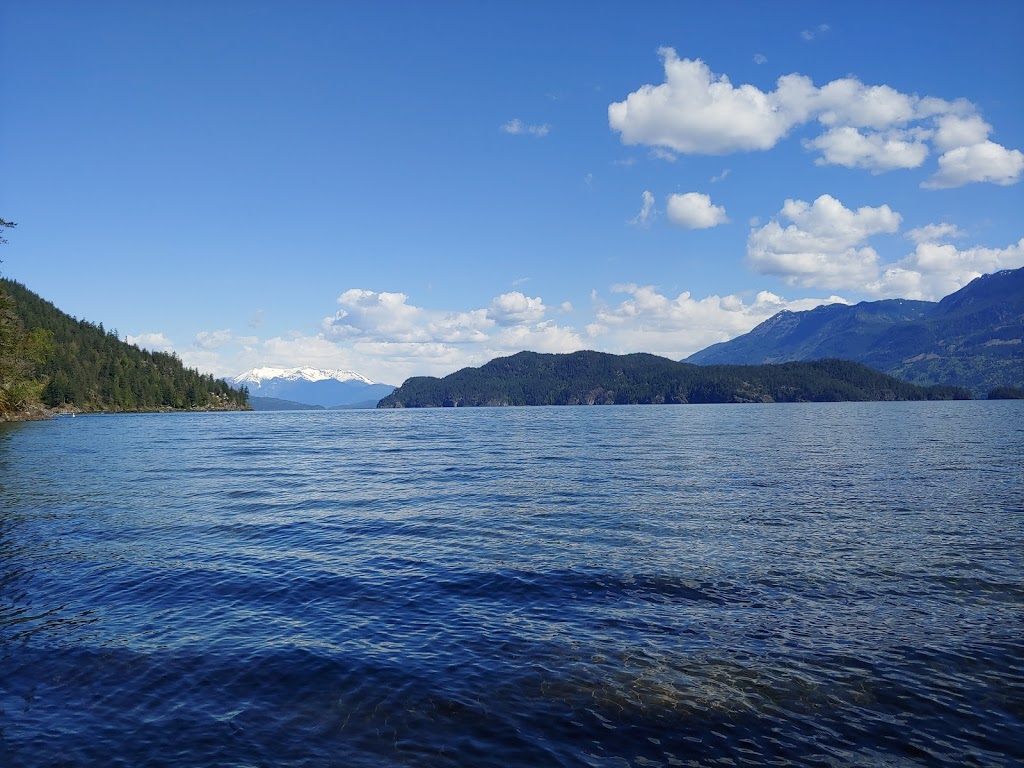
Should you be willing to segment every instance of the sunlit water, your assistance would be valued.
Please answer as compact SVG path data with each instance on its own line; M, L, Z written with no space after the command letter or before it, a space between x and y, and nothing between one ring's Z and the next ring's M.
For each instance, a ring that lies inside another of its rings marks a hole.
M89 417L15 426L0 430L0 760L2 766L379 766L936 765L1009 765L1024 762L1024 406L1016 401L165 415Z

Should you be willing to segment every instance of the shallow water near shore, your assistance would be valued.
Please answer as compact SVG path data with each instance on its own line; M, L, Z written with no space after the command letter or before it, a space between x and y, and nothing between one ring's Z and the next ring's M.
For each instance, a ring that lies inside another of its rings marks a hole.
M1014 765L1024 760L1024 402L984 402L484 409L96 416L0 427L0 764L7 766L323 766Z

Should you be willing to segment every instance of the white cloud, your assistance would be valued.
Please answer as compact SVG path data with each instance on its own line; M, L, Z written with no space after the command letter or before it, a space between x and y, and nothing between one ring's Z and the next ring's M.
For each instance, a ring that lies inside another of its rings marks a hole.
M825 125L844 125L879 130L908 123L916 117L916 108L918 97L901 93L888 86L866 86L855 78L843 78L829 83L821 87L814 96L814 105L820 122Z
M546 309L541 298L531 298L518 291L503 294L493 299L487 311L487 317L501 326L506 326L536 323L543 319Z
M916 168L923 163L929 152L927 145L910 133L903 131L864 134L852 126L845 126L832 129L814 139L805 142L805 146L820 150L824 154L815 162L820 165L827 164L840 165L851 168L861 167L876 173L902 168Z
M903 93L888 85L867 85L852 77L840 78L817 88L805 75L791 74L778 78L775 89L769 92L749 84L734 86L726 75L714 73L702 60L680 59L673 48L661 48L665 81L658 85L645 84L608 108L609 125L627 145L649 145L654 155L674 159L674 153L712 155L771 149L795 128L818 121L824 132L803 142L807 148L821 151L816 163L866 169L874 173L921 167L931 152L929 140L940 154L937 173L921 185L927 188L954 187L977 181L1005 185L1018 182L1024 170L1024 154L986 140L993 128L979 116L975 105L965 99L951 100Z
M580 336L574 329L558 325L551 321L546 321L531 326L525 325L504 328L492 338L486 348L487 359L510 354L524 350L549 353L559 353L576 351L584 348L584 343Z
M868 284L865 291L877 297L898 297L916 299L936 300L961 288L977 277L1005 269L1024 267L1024 238L1004 248L971 247L962 250L951 244L938 242L939 238L956 234L942 229L950 225L939 225L934 228L935 241L923 240L923 229L914 231L918 239L914 252L903 259L885 268L878 279Z
M232 341L233 335L231 329L227 329L209 332L201 332L195 335L194 344L201 349L214 349L223 346Z
M748 238L747 255L752 267L760 273L777 275L794 285L842 288L863 285L877 276L879 259L874 249L864 244L867 239L876 234L897 232L902 218L886 205L851 210L829 195L822 195L811 204L798 200L786 200L780 216L793 222L784 228L774 219L759 229L752 230Z
M513 135L531 135L537 137L545 137L550 131L552 127L548 124L527 124L518 118L513 118L499 127L504 132Z
M964 234L956 225L948 223L942 223L938 224L930 224L910 230L906 233L905 237L916 243L932 242L936 242L948 239L956 239L964 237Z
M748 238L748 259L757 271L780 276L791 284L851 290L878 298L902 298L936 300L957 290L982 274L1024 266L1024 239L1005 248L970 247L961 249L947 241L965 236L955 225L947 222L922 226L906 232L905 237L915 243L915 251L901 259L886 264L866 242L871 236L897 232L902 217L885 205L876 208L864 207L854 211L846 208L836 199L824 194L810 205L802 201L787 200L779 217L793 222L784 229L776 219L759 229L752 229Z
M970 146L962 146L948 151L939 158L939 170L928 180L921 184L922 188L933 189L951 188L978 182L989 182L1004 186L1016 183L1024 171L1024 153L1018 150L1010 150L989 140Z
M350 289L340 295L337 301L343 307L335 315L324 319L321 327L328 339L354 338L406 342L440 342L451 343L483 341L487 338L485 331L495 324L484 308L467 312L448 312L430 311L407 303L408 296L401 293L377 292L360 289Z
M831 27L827 24L821 24L814 29L805 29L801 31L800 35L802 39L808 42L814 40L818 35L829 31Z
M935 120L937 128L933 140L936 147L941 153L960 147L977 145L987 140L992 127L978 115L971 115L964 117L954 114L947 114L939 117Z
M710 178L709 181L712 183L716 183L722 181L730 175L732 169L726 168L721 173Z
M179 352L185 364L226 377L257 366L341 368L357 371L375 380L398 384L414 374L442 376L467 366L477 366L494 358L525 350L563 353L588 348L618 353L648 351L676 358L744 332L781 309L807 309L826 301L844 301L837 297L788 301L763 290L749 305L739 296L692 298L687 292L670 299L651 287L628 285L613 289L629 296L610 307L593 291L593 315L583 319L579 328L543 319L543 300L514 292L494 297L486 310L438 311L415 306L405 294L352 289L338 297L342 310L324 321L324 332L313 335L294 333L260 340L235 336L228 331L201 332L197 337L206 343L189 345ZM568 301L558 308L564 313L575 311Z
M836 295L825 299L804 299L789 301L767 291L760 291L748 305L737 295L720 296L714 295L695 300L688 291L672 297L661 294L655 287L628 284L612 287L613 291L630 297L614 305L607 305L596 297L595 319L585 328L594 348L617 353L644 351L679 359L714 343L727 340L746 332L776 313L785 309L796 311L813 308L823 303L847 302Z
M677 155L671 151L661 147L655 147L650 152L650 156L655 159L661 160L667 162L675 162L677 159Z
M658 213L654 208L655 200L654 195L649 190L645 190L642 194L642 207L640 211L629 223L643 227L648 227Z
M692 229L702 229L714 227L728 221L724 207L713 205L709 196L701 193L691 192L683 194L674 194L669 197L667 208L667 217L673 223L679 226Z
M740 150L769 149L805 116L799 112L785 107L786 102L800 102L796 93L785 93L813 87L806 78L780 78L777 92L767 94L751 85L733 86L725 75L715 75L702 60L680 59L672 48L663 48L659 51L664 63L665 82L658 86L644 85L621 102L608 106L609 125L621 134L623 143L667 147L677 152L697 154L722 154Z
M136 335L126 335L124 340L128 343L150 351L169 352L173 351L174 345L172 341L162 333L143 333Z

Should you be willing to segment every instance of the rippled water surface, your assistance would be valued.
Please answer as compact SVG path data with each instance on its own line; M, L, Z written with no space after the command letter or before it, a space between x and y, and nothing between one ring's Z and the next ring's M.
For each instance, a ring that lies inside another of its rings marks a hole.
M0 766L333 766L1010 765L1024 762L1024 409L1019 402L958 402L105 416L21 425L0 429Z

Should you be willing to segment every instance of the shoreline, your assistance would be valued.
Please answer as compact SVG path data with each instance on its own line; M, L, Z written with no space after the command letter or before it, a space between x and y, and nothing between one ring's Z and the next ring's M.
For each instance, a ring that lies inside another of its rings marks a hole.
M170 413L217 412L247 412L255 410L250 406L246 408L183 408L179 409L167 407L156 408L123 410L83 409L75 407L53 408L42 406L32 406L0 415L0 423L20 423L38 421L43 421L66 416L128 414Z

